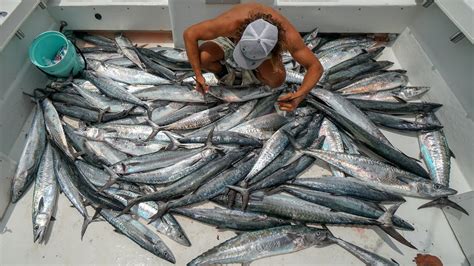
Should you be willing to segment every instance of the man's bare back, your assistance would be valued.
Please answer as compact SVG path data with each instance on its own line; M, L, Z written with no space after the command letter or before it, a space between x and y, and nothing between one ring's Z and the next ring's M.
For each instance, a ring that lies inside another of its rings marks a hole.
M258 13L270 15L274 24L278 24L280 34L278 39L298 63L302 65L307 71L303 82L296 92L287 94L280 97L278 101L281 110L291 111L295 109L319 80L322 74L323 69L319 61L311 51L305 45L299 33L289 21L277 11L267 6L255 3L239 4L215 18L193 25L186 29L183 35L188 56L190 62L196 75L197 83L196 89L204 93L207 92L208 88L202 75L201 69L216 73L221 72L223 67L219 62L224 59L225 54L222 48L212 42L206 42L198 47L198 41L208 41L213 40L219 37L226 37L238 41L243 36L238 36L241 32L241 27L248 19L250 15ZM256 77L263 83L272 87L278 87L284 82L286 73L279 54L272 54L270 59L263 61L255 70Z

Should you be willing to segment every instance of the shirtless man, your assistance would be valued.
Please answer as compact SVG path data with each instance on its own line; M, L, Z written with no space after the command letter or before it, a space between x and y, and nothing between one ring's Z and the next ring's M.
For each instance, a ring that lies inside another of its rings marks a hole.
M286 72L282 61L281 52L287 50L297 62L307 70L303 82L296 92L283 95L278 100L279 108L284 111L293 111L317 83L321 77L323 69L319 61L310 49L306 47L299 33L287 19L275 10L265 5L254 3L237 5L215 18L201 22L191 26L185 30L183 35L186 51L191 65L196 75L196 89L202 93L206 93L209 89L203 76L201 69L214 73L220 78L226 74L226 67L221 63L229 59L253 77L256 81L274 88L281 86L285 80ZM198 41L206 41L199 46Z

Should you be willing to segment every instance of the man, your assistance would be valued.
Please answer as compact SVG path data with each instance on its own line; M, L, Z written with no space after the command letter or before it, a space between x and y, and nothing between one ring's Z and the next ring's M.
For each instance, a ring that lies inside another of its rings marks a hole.
M287 50L297 62L307 70L303 82L296 92L283 95L278 100L279 108L284 111L293 111L317 83L321 77L323 69L319 61L311 51L305 45L299 33L288 20L272 8L256 3L249 3L235 6L214 19L207 20L191 26L185 30L183 36L187 54L191 65L196 75L196 89L203 93L207 93L208 87L200 69L215 73L221 79L226 73L226 68L222 62L229 60L233 61L244 72L254 77L257 81L274 88L284 84L286 73L282 60L281 53L283 49ZM206 41L199 46L197 41Z

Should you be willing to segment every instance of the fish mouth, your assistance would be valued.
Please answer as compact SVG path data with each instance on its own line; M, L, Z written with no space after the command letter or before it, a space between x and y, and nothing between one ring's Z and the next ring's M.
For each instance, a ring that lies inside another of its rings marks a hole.
M169 251L161 251L160 254L162 258L174 264L176 263L176 260L173 254Z

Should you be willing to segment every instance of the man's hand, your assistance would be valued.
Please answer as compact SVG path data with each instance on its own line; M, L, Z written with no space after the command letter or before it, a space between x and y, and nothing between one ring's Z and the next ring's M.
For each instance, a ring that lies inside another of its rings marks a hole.
M195 78L196 84L196 90L202 94L204 95L205 94L209 91L209 87L206 83L206 82L205 78L201 75L200 75Z
M301 93L296 92L294 93L288 93L279 97L278 99L278 103L280 110L290 112L296 109L299 104L303 101L306 96L306 94L301 95Z

